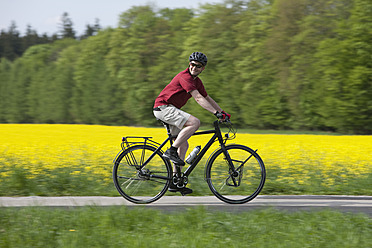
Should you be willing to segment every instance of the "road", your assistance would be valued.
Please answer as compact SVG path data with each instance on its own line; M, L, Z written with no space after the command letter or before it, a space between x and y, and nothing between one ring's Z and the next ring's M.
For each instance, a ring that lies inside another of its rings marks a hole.
M85 206L89 205L98 206L126 206L131 208L140 206L155 209L160 209L164 211L177 211L181 209L199 206L204 206L208 209L223 211L239 212L240 211L249 211L255 209L260 209L270 207L277 209L289 211L299 211L301 210L308 211L328 209L332 209L344 212L360 213L365 213L372 218L372 196L317 196L311 195L289 196L278 196L260 195L253 200L245 204L237 205L232 205L222 202L213 196L164 196L159 200L151 204L143 205L138 205L131 203L120 197L89 196L81 197L74 197L70 196L62 197L41 197L37 196L23 197L0 197L0 207L15 207L38 206L65 207Z

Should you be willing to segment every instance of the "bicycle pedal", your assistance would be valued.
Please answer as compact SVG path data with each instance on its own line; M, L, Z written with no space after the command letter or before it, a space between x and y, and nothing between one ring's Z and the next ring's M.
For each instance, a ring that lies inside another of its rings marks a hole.
M182 196L186 196L188 194L193 193L191 192L181 191L183 192L180 192Z
M173 187L169 187L168 190L168 191L173 193L180 192L182 196L184 196L193 192L192 189L186 188L185 187L181 188L176 187L172 186Z

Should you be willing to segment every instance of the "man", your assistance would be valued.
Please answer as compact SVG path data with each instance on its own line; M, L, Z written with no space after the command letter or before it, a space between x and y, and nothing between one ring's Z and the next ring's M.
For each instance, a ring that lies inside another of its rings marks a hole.
M208 60L205 54L198 52L193 52L189 58L189 67L175 76L172 80L161 92L155 101L154 108L154 113L155 117L170 125L172 135L178 135L173 144L168 150L166 150L163 156L171 160L174 164L174 171L176 171L176 166L180 166L181 170L185 164L184 162L185 156L189 146L188 144L188 140L200 126L200 120L190 114L183 111L180 108L185 105L190 98L193 97L199 105L220 119L230 118L231 116L223 111L219 106L207 93L202 82L198 76L204 70ZM168 191L175 192L179 191L184 194L192 193L192 190L188 188L179 188L171 183Z

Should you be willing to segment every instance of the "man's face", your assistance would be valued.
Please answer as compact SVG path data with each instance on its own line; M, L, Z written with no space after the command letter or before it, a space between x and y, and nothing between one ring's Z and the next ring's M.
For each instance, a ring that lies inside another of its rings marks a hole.
M197 61L191 61L189 64L189 70L191 75L195 77L199 75L205 68L205 66L203 66L203 64Z

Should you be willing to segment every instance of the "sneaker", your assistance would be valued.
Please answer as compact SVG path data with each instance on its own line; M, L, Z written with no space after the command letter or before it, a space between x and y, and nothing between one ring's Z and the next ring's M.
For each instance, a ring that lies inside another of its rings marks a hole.
M185 164L185 162L179 158L177 151L176 151L169 149L164 152L163 157L168 159L172 161L175 164L179 166L184 166Z
M194 191L192 189L185 187L179 188L175 185L172 183L171 183L168 189L169 192L179 192L183 195L190 194Z

